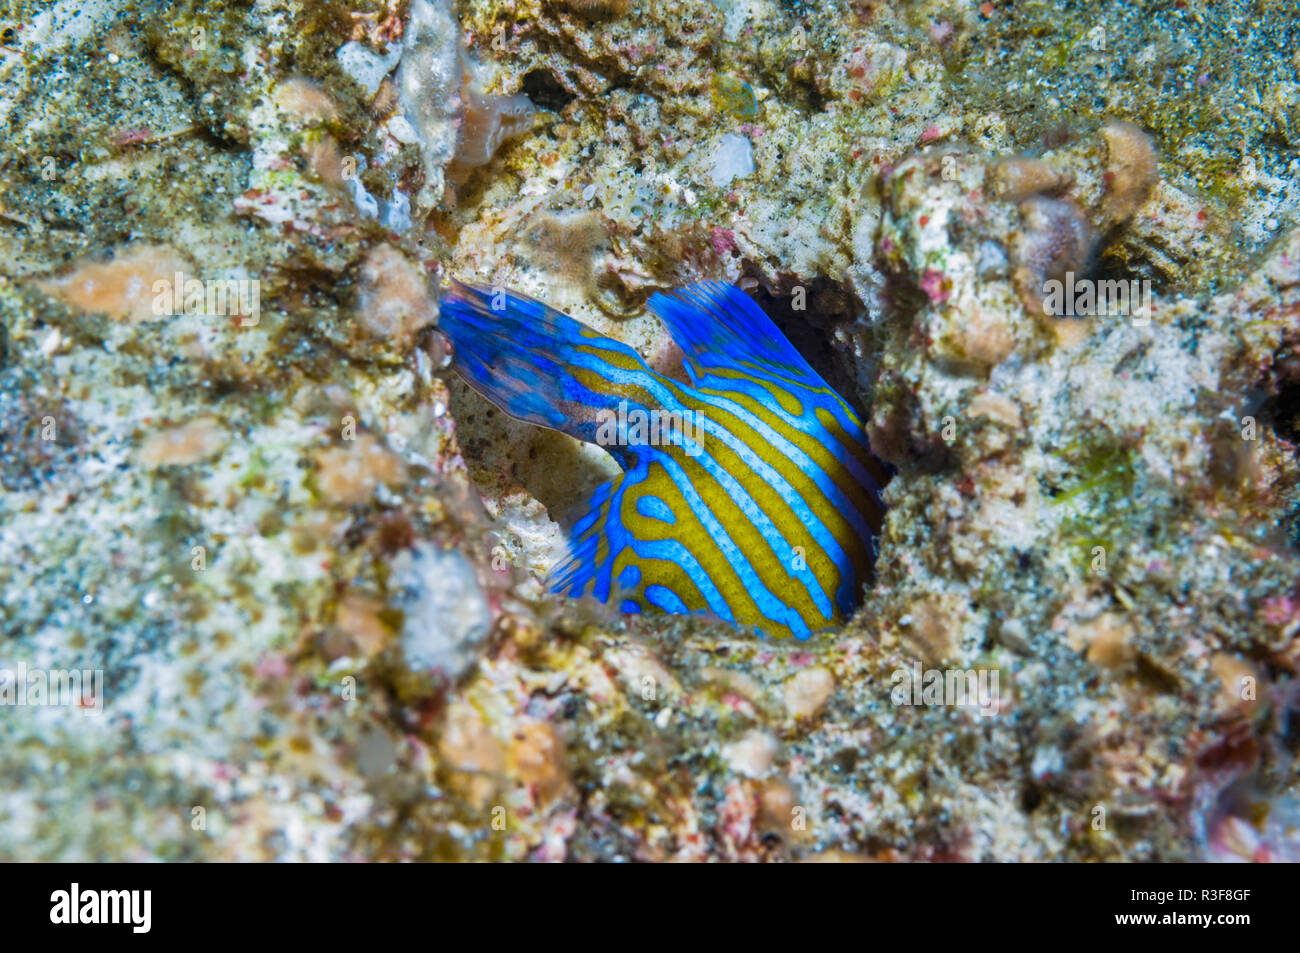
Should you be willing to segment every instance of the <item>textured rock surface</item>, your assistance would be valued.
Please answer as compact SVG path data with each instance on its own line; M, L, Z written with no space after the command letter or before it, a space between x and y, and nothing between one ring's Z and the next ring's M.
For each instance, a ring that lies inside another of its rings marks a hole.
M1284 4L1263 4L1274 28L1227 45L1242 4L1098 12L1089 4L650 2L307 0L12 2L0 9L0 695L6 671L102 671L100 714L58 705L0 704L0 857L7 859L1297 859L1296 678L1300 660L1300 180L1295 163L1298 24ZM642 305L652 291L703 276L739 281L868 419L875 448L897 468L875 582L846 629L805 643L772 643L700 618L625 618L543 596L539 580L563 549L562 515L610 471L600 451L504 418L454 379L437 333L436 284L447 275L531 293L662 361L669 343ZM1043 283L1070 271L1151 283L1150 312L1057 319L1044 306ZM982 705L913 705L899 678L914 666L996 675ZM411 31L412 17L458 19L459 31Z

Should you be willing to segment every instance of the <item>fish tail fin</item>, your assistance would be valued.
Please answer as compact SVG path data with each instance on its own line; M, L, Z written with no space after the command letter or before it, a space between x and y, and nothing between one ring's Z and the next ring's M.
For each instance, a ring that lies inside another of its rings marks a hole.
M455 283L441 296L439 326L452 342L455 367L471 388L512 416L604 447L618 458L621 449L601 439L600 426L621 408L642 408L647 394L655 389L658 378L635 351L625 345L601 336L577 321L533 299L502 289L490 289Z

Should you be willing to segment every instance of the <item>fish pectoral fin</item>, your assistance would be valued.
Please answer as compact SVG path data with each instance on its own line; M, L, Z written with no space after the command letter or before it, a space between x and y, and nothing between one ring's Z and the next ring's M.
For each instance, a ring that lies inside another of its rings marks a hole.
M574 523L570 532L570 541L565 557L550 571L544 583L548 590L575 597L593 596L602 602L608 602L614 586L611 576L615 558L626 544L625 535L616 517L618 492L625 478L621 476L597 487L581 510L582 514Z

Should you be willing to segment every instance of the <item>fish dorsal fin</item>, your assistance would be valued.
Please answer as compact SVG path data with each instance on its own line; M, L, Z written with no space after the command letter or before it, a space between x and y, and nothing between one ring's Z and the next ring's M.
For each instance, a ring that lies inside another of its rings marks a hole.
M774 374L792 383L815 390L826 389L826 383L791 345L774 323L743 291L718 281L704 281L677 289L667 294L657 292L648 300L648 307L667 327L674 341L684 351L686 368L693 385L729 389L729 377L715 372L738 370L766 375Z

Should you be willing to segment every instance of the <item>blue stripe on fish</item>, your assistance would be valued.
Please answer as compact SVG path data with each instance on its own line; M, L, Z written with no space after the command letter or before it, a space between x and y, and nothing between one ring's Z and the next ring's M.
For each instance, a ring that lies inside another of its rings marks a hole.
M457 370L472 388L512 416L597 444L613 454L625 473L595 490L584 516L573 526L568 556L550 577L553 590L573 596L592 596L625 611L705 612L768 632L802 637L842 622L855 610L871 574L873 546L885 513L879 494L885 479L855 412L796 352L771 321L744 293L721 283L706 282L651 297L649 305L682 350L689 384L654 372L633 349L598 334L543 304L513 293L454 284L442 299L440 326L453 343Z

